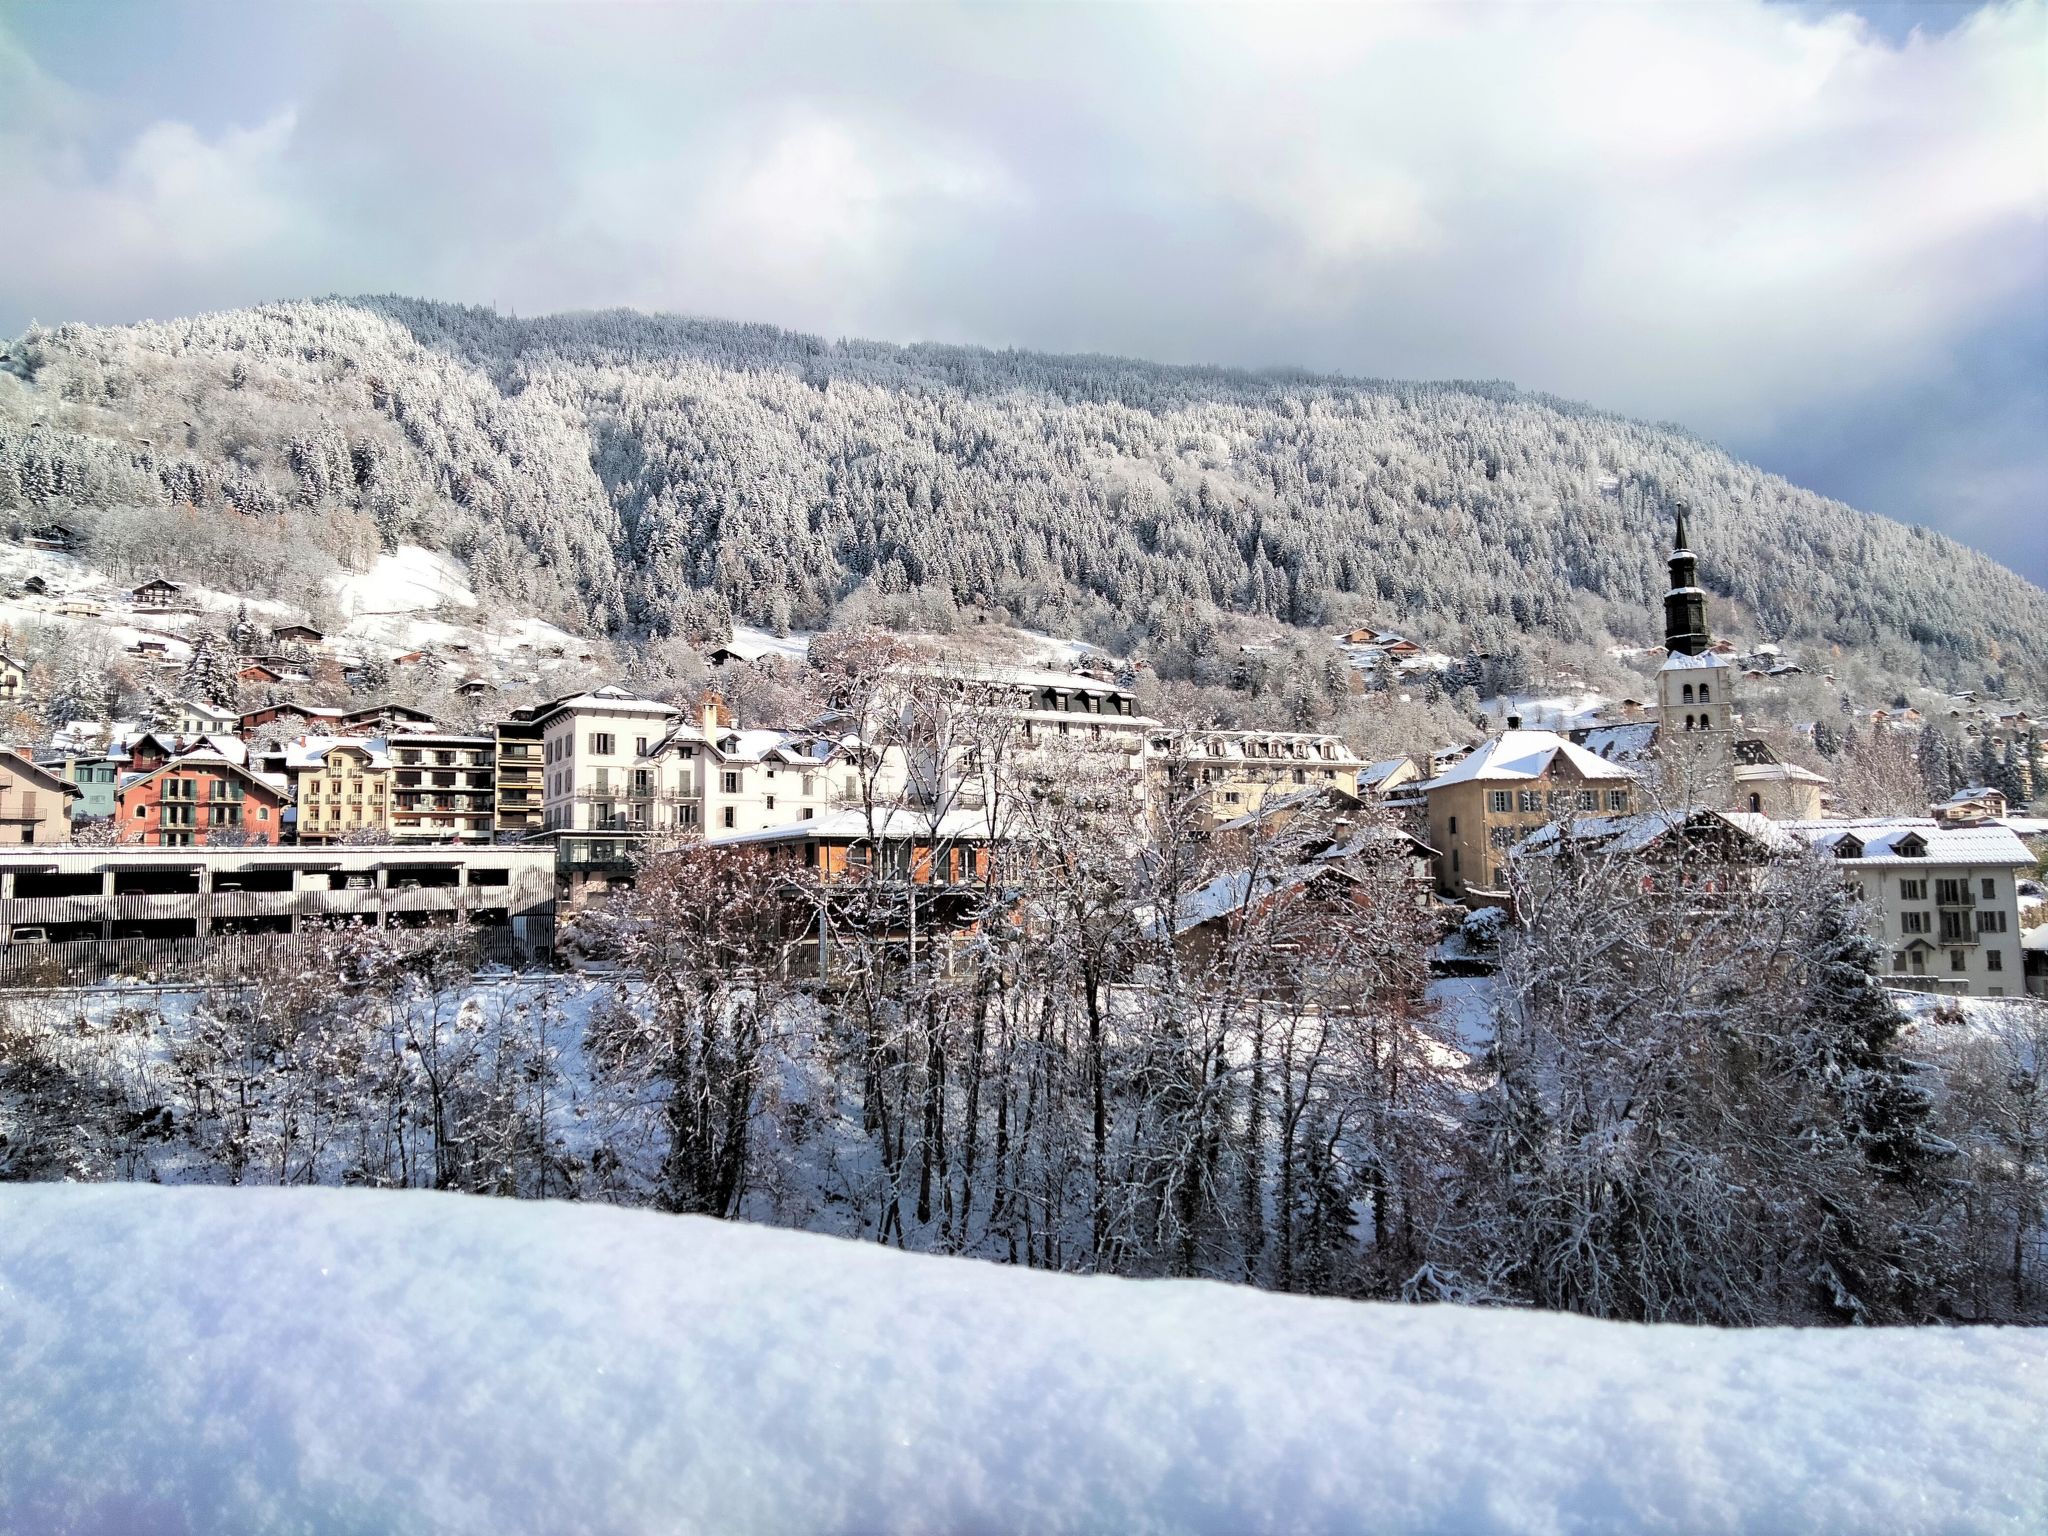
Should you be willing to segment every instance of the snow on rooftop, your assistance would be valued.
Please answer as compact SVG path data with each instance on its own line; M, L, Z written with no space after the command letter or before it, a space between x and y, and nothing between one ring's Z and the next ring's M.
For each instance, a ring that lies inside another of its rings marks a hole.
M1862 846L1862 862L1899 862L1919 864L2034 865L2035 858L2012 830L2004 825L1965 827L1944 826L1928 818L1875 818L1862 820L1793 822L1782 824L1823 851L1832 851L1846 838L1853 836ZM1910 836L1917 836L1927 847L1923 855L1902 854L1897 846Z
M1661 666L1659 671L1674 671L1708 669L1726 669L1733 665L1727 656L1710 651L1695 656L1688 655L1682 652L1671 652Z
M1633 778L1627 769L1600 758L1549 730L1511 730L1491 739L1433 779L1417 788L1433 790L1471 781L1525 781L1543 776L1559 755L1583 777L1590 779L1617 780Z
M2048 1501L2048 1373L2040 1329L1735 1330L1602 1323L1550 1314L1289 1298L1216 1283L1072 1277L734 1223L586 1205L409 1192L46 1184L0 1187L0 1529L45 1532L568 1532L1180 1532L1947 1531L2034 1530Z

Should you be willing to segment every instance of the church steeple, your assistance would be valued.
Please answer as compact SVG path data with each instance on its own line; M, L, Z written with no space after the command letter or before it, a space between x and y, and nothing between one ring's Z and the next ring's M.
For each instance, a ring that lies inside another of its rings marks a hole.
M1670 586L1664 600L1666 625L1665 646L1673 654L1699 656L1707 650L1710 640L1707 628L1705 591L1698 585L1696 556L1689 546L1685 504L1677 504L1674 544L1669 558Z

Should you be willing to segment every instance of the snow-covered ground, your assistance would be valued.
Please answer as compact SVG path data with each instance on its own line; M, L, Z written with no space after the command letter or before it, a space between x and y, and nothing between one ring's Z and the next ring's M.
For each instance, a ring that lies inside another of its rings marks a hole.
M477 602L458 563L446 555L415 545L404 545L392 552L380 554L370 570L336 577L329 583L338 604L346 615L410 613L446 605L463 608L476 608Z
M42 1185L0 1188L0 1530L59 1532L1228 1532L2020 1532L2048 1527L2048 1330L1732 1331L1282 1297L1212 1284L1071 1278L703 1219L421 1193Z
M465 647L477 654L503 660L524 645L535 655L534 670L544 670L548 660L574 659L589 650L588 642L538 618L493 615L482 611L459 563L446 555L415 545L403 545L380 556L369 571L336 577L329 585L346 620L345 636L357 647L388 655L430 648L452 651Z

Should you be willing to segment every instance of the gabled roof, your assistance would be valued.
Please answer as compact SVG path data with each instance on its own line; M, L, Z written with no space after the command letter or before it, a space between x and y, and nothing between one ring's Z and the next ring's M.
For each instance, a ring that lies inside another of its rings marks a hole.
M291 799L290 783L279 776L252 770L243 763L215 752L199 751L181 755L148 772L124 776L118 785L121 792L160 776L174 775L194 769L221 771L249 781L286 801Z
M1518 846L1518 851L1541 853L1552 851L1568 842L1620 853L1643 852L1672 834L1693 836L1722 827L1763 851L1775 854L1794 853L1804 846L1800 838L1780 824L1758 813L1697 808L1662 810L1629 815L1576 818L1569 823L1556 822L1537 829Z
M0 768L10 768L41 787L73 797L80 797L84 792L68 780L12 750L0 750Z
M1814 847L1854 863L1889 865L1981 865L2031 867L2036 861L2016 834L2005 826L1951 827L1923 818L1895 818L1852 821L1785 823L1786 829L1806 839ZM1903 844L1910 846L1915 838L1926 850L1917 856L1900 851Z
M1627 768L1608 762L1550 730L1511 730L1502 733L1418 788L1427 792L1470 782L1508 782L1533 780L1549 772L1560 757L1585 779L1622 781L1635 778Z

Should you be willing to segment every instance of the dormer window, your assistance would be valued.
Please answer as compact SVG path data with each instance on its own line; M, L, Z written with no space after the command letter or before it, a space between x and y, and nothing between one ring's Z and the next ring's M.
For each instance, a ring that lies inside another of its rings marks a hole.
M1915 833L1902 838L1894 844L1894 853L1901 857L1921 858L1926 855L1927 845L1924 839Z
M1864 855L1864 846L1861 841L1853 836L1845 836L1836 842L1833 851L1837 859L1861 859Z

